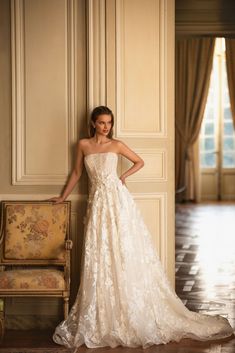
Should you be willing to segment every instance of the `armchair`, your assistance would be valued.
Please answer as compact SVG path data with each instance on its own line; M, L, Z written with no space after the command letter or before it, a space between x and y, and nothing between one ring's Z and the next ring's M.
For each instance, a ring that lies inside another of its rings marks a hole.
M7 297L25 296L44 297L62 297L64 302L64 318L68 316L70 289L70 252L72 248L72 242L69 238L70 232L70 202L67 201L57 205L49 201L1 201L1 208L0 249L0 299ZM4 315L2 312L1 319L1 332L4 333Z

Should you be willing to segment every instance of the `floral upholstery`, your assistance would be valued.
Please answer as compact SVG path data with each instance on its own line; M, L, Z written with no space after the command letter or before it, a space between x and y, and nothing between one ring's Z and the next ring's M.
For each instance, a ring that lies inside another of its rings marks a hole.
M4 257L7 259L65 259L65 240L67 224L67 204L61 204L56 205L50 204L36 204L7 204L5 212L6 212L5 217L6 222L5 227L5 236Z
M66 201L57 205L50 201L6 201L0 203L1 208L0 227L0 298L21 296L32 297L49 297L54 296L63 298L64 319L68 317L69 308L70 286L70 254L72 247L72 240L70 240L70 217L71 201ZM4 301L0 299L0 341L4 334L4 327L5 318L4 307L1 307Z
M58 270L48 269L33 269L25 270L20 269L16 270L8 270L0 272L0 290L38 290L36 291L45 290L65 290L65 282L64 277L62 272Z

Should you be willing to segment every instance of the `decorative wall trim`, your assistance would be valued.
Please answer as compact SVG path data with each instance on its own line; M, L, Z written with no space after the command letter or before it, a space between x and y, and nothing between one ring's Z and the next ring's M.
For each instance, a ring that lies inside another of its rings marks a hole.
M69 132L69 143L75 143L78 137L77 130L77 113L78 109L77 104L77 95L78 91L77 86L77 82L78 78L77 73L77 40L78 22L77 15L78 11L77 6L77 0L66 0L67 2L68 14L67 12L68 24L68 33L67 37L68 43L68 110Z
M167 269L167 263L168 255L167 251L168 247L167 240L167 193L165 192L155 192L151 193L143 193L139 194L135 193L132 194L133 198L138 202L138 200L152 200L152 202L159 202L159 214L155 216L159 219L160 223L160 234L154 236L158 236L157 242L159 251L159 254L158 254L160 258L164 268Z
M194 23L185 21L184 23L180 23L176 24L176 37L185 36L191 36L189 37L196 36L207 36L218 37L222 36L225 37L234 37L235 33L235 25L232 24L224 27L225 28L220 28L220 26L216 23L200 22Z
M201 200L218 200L218 174L216 169L204 168L201 173ZM220 194L221 200L235 200L235 169L229 168L227 169L223 169L221 173L221 183L220 188L221 186Z
M151 164L152 168L156 163L158 163L160 159L159 172L151 168L151 171L147 171L147 174L146 171L147 165L145 165L145 167L142 171L142 168L138 173L134 174L128 178L128 182L132 183L133 182L166 182L168 181L167 174L167 151L165 148L155 149L146 149L148 148L138 149L136 147L135 152L141 156L145 162L151 159ZM121 172L123 173L126 168L126 166L125 168L126 162L124 158L121 158Z
M232 194L228 195L224 194L221 198L223 200L230 201L234 202L235 198L235 194Z
M54 194L45 194L39 193L41 194L0 194L0 202L4 200L8 200L11 201L11 200L15 201L19 200L20 201L24 201L31 200L29 201L48 200L56 195ZM87 194L70 194L70 196L66 199L72 202L72 211L74 210L77 205L78 202L82 202L87 200Z
M125 28L124 27L123 18L124 0L116 0L116 84L117 126L117 137L149 138L167 138L167 125L166 106L167 76L166 72L167 62L167 53L166 48L167 44L166 39L167 34L166 30L167 26L167 7L166 0L158 1L159 11L159 23L158 27L159 35L159 78L160 82L159 97L159 107L155 118L160 122L159 130L149 132L131 131L126 131L124 127L125 117L124 105L125 95L125 88L124 83L125 69L123 65L124 50L123 49Z
M176 8L175 12L176 16L175 26L176 30L176 36L234 36L235 32L235 25L233 15L235 9L233 1L228 1L225 6L221 6L220 1L207 1L199 3L197 0L183 0L185 1L176 2Z
M88 111L90 112L95 106L102 105L106 105L107 96L106 93L106 21L105 0L94 1L92 0L88 0L87 3L87 65L88 68L87 73L87 83L88 92L87 90L88 102Z
M25 23L24 12L25 0L11 0L11 32L12 60L12 185L60 185L65 183L69 168L70 150L69 145L77 140L77 91L76 78L77 52L76 48L77 38L77 4L76 0L65 0L67 28L67 51L66 55L67 67L67 108L66 106L67 115L66 119L67 141L66 171L62 174L27 174L26 169L27 162L26 157L26 129L25 102L26 98L25 83L25 48L24 27Z

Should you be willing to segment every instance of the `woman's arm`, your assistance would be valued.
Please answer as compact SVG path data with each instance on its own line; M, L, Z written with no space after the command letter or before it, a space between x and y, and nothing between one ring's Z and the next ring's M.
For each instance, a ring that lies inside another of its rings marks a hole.
M75 166L71 174L67 183L61 196L49 199L57 204L63 202L69 195L72 191L74 187L78 181L82 173L83 167L83 159L84 157L82 149L82 143L80 140L78 143L77 150L77 154L76 159Z
M119 153L121 154L134 163L134 165L126 171L120 176L120 179L124 185L125 183L125 179L129 176L136 172L144 166L144 161L134 152L126 145L122 142L119 141L118 144L119 149Z

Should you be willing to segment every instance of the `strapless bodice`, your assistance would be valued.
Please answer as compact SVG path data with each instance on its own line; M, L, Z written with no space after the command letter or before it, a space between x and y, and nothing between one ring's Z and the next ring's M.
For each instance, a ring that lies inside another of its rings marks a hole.
M117 174L117 169L118 155L114 152L104 152L102 153L94 153L86 155L84 158L85 167L87 171L91 184L92 188L95 189L99 187L109 187L116 183L120 181Z

